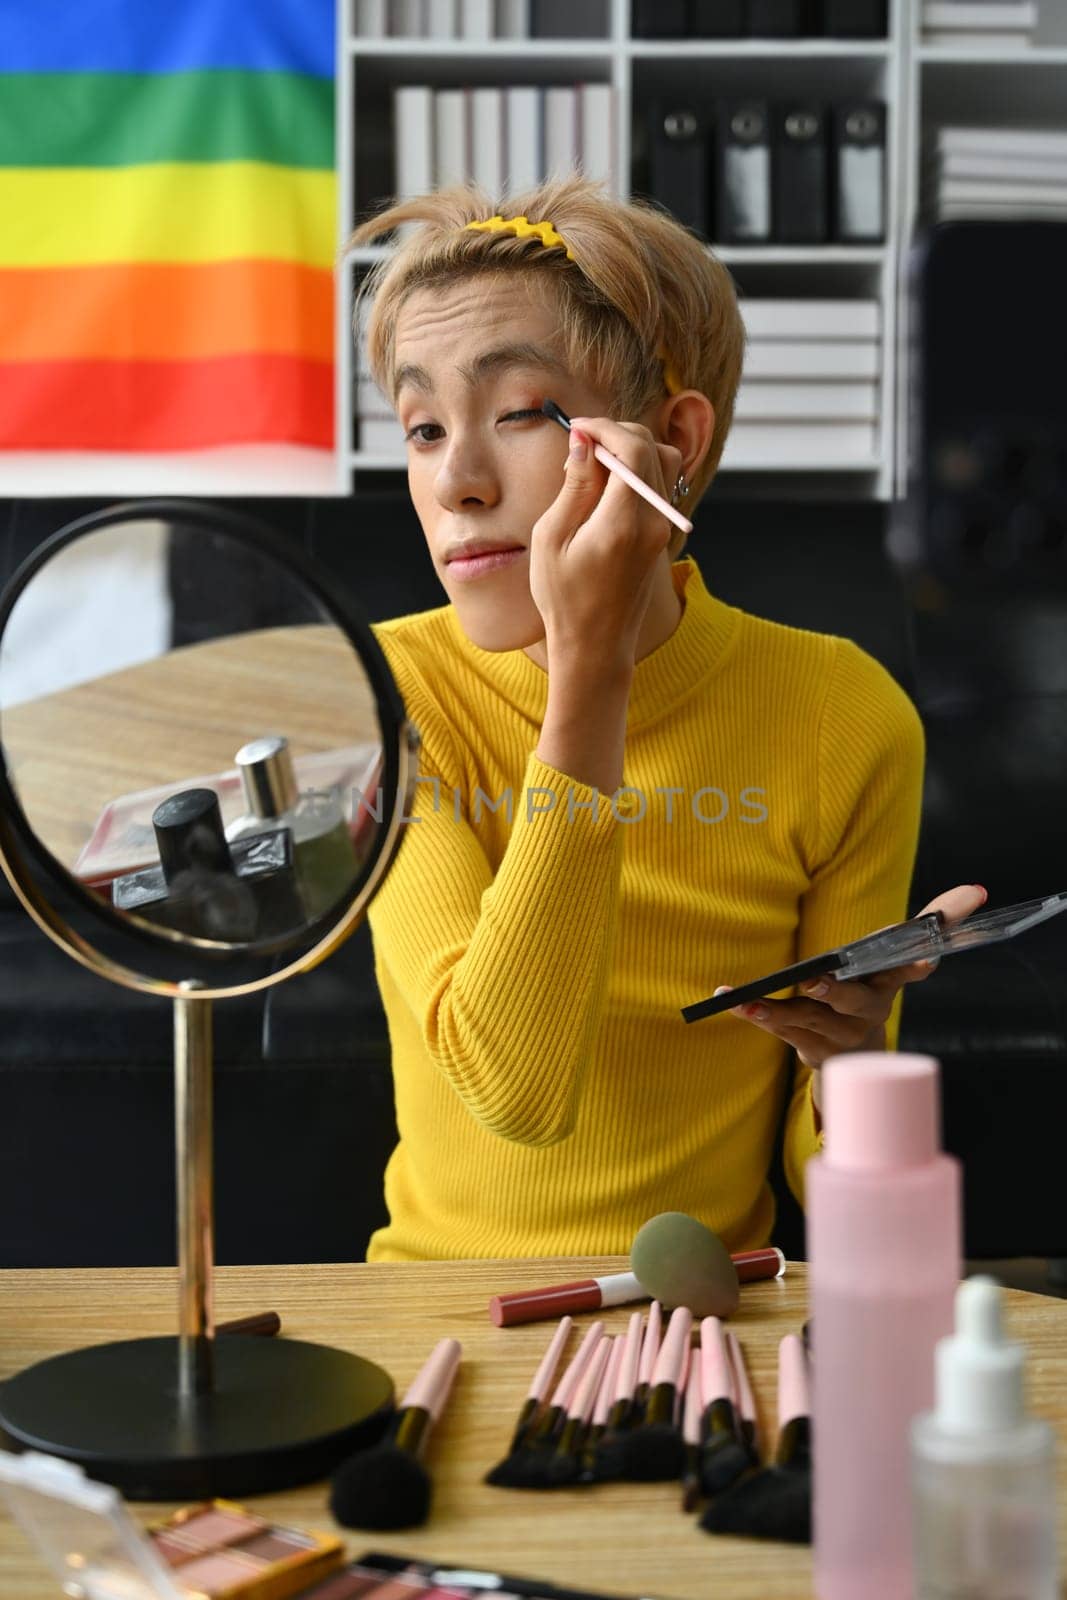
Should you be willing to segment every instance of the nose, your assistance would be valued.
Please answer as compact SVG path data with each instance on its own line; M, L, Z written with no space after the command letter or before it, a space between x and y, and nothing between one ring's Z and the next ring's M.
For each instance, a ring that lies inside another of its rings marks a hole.
M450 435L440 460L434 486L436 498L442 507L451 511L465 511L477 506L493 506L499 498L499 481L490 454L470 431L458 429Z

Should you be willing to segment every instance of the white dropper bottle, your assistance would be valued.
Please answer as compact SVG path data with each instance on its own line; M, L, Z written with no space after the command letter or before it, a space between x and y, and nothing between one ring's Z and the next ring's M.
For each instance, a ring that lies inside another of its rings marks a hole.
M1023 1347L1002 1336L1000 1284L990 1276L974 1276L960 1284L955 1301L956 1332L936 1345L936 1409L917 1416L912 1422L915 1600L1057 1600L1055 1533L1054 1432L1048 1423L1026 1416L1023 1393Z

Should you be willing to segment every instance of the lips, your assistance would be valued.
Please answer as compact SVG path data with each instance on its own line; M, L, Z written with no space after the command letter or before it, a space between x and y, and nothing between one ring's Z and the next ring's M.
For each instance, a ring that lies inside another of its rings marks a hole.
M501 542L490 544L473 546L457 550L445 557L446 565L456 561L462 561L484 556L520 551L524 548L516 543Z

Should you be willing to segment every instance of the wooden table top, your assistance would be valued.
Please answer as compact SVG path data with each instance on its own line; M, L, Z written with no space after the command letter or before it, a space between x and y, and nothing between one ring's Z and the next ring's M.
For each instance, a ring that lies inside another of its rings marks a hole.
M345 1532L351 1554L380 1549L467 1567L475 1566L632 1596L676 1597L685 1600L808 1600L812 1593L810 1551L806 1548L708 1536L680 1510L678 1487L671 1484L608 1484L544 1494L488 1487L482 1476L505 1451L527 1386L552 1330L550 1322L498 1329L489 1320L486 1301L496 1292L561 1282L626 1268L622 1257L548 1261L227 1267L216 1271L217 1320L270 1309L280 1312L284 1334L355 1351L385 1366L401 1394L438 1338L451 1335L463 1342L463 1360L447 1410L424 1456L435 1483L432 1516L422 1529L392 1534ZM0 1274L0 1379L45 1356L110 1339L175 1332L177 1275L173 1269L7 1271ZM757 1397L763 1440L773 1442L777 1343L783 1332L798 1331L806 1313L806 1270L792 1265L783 1280L746 1285L733 1325L743 1346ZM1067 1440L1067 1305L1048 1297L1007 1290L1005 1300L1008 1335L1027 1342L1029 1404L1057 1426L1062 1450ZM0 1516L0 1594L7 1600L53 1600L60 1591L15 1524ZM255 1499L256 1510L291 1525L330 1530L325 1482ZM603 1312L609 1332L623 1331L632 1306ZM143 1523L157 1519L166 1508L137 1504L132 1513ZM1067 1501L1061 1491L1061 1550L1067 1550Z

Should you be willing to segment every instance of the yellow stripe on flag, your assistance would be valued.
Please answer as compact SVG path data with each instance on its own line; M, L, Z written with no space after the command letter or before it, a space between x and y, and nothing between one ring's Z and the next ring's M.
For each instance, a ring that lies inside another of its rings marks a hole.
M0 267L33 267L137 261L199 262L242 257L273 258L332 268L336 254L335 173L236 161L195 163L156 163L124 168L0 168Z

